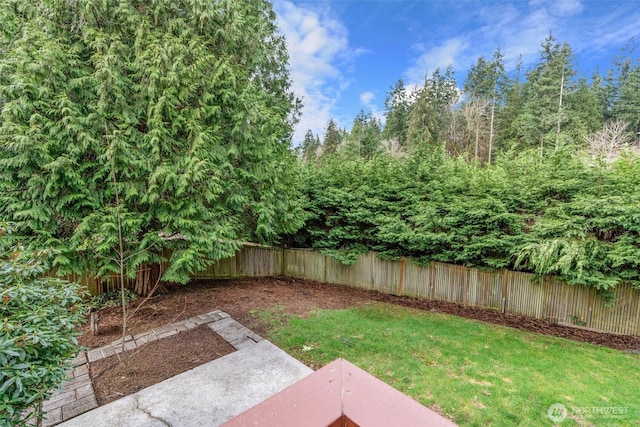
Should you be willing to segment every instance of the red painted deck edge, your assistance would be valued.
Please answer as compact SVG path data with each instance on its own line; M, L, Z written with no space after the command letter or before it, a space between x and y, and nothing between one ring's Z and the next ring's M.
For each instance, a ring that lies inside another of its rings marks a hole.
M321 427L341 425L366 427L383 426L422 426L455 427L454 423L434 412L352 364L342 359L338 359L223 424L224 427L254 426L298 426Z

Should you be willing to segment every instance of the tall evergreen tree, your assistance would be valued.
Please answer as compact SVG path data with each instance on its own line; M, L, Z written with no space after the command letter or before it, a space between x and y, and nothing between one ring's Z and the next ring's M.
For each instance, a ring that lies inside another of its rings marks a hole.
M304 139L302 143L302 156L303 160L308 161L312 161L316 159L316 154L321 144L318 136L315 136L311 130L307 130Z
M414 101L413 97L408 93L406 88L402 79L399 79L391 90L387 95L385 99L385 117L386 119L382 137L388 140L395 138L402 148L407 145L407 136L409 123L409 119Z
M371 158L379 151L382 138L381 135L381 126L378 120L370 112L366 113L361 109L354 121L352 128L347 138L345 148L349 155L354 156L358 156L366 158Z
M567 129L574 141L580 141L584 140L585 136L601 128L604 122L604 107L598 94L593 85L589 85L584 78L578 80L575 88L567 96L567 111L572 112L568 117Z
M289 142L299 106L291 93L284 39L278 34L272 5L266 0L230 1L189 0L123 1L61 0L0 0L3 22L0 62L0 98L3 104L0 126L0 215L19 221L22 232L35 238L37 244L48 244L62 251L54 262L60 272L81 271L88 267L102 275L118 270L112 251L122 231L129 256L129 275L142 263L159 261L161 254L171 253L170 267L164 279L180 282L217 259L232 255L244 240L273 241L281 231L293 231L302 223L294 179L295 161Z
M528 146L539 146L542 150L546 146L551 145L558 148L561 143L560 133L562 129L562 125L568 121L564 106L566 96L571 77L576 74L572 64L573 58L571 47L567 43L559 44L555 40L551 33L542 44L541 55L541 63L529 72L524 90L525 101L521 113L516 119L516 124L521 142Z
M499 92L502 96L500 113L496 118L496 143L501 146L509 147L518 142L518 135L519 133L516 120L522 112L524 101L523 84L521 80L522 68L522 60L520 57L516 63L514 73L510 76L506 76L503 80L499 82Z
M424 86L418 93L409 118L409 124L407 132L409 144L415 146L426 144L435 144L444 142L444 132L449 122L450 112L454 104L458 101L459 95L452 68L448 67L443 74L438 68L431 75L426 78Z
M640 139L640 61L634 66L630 65L627 72L622 75L619 87L619 97L613 107L613 114L617 119L621 119L629 125L629 129L634 138Z
M331 118L326 127L324 139L322 145L322 156L336 154L342 142L343 136L341 131L334 120Z
M477 161L479 148L481 144L487 147L487 159L490 164L491 162L494 140L496 107L500 96L499 92L499 82L505 78L504 71L503 55L499 49L494 54L492 61L488 61L482 57L478 58L477 63L470 68L464 87L464 90L468 97L467 102L476 104L476 107L470 110L478 110L478 114L475 114L474 133L474 156ZM480 104L488 107L489 111L483 112L477 108ZM483 127L486 131L484 137L480 134ZM484 139L484 145L480 140Z

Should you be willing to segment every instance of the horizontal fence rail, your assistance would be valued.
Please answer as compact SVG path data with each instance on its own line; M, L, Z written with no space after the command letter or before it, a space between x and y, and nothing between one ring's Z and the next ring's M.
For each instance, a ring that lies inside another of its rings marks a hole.
M470 306L489 308L503 312L542 319L555 323L602 332L629 335L640 335L640 291L628 285L620 285L614 289L615 303L611 306L606 305L604 299L596 294L595 289L569 285L551 277L536 278L533 274L506 270L490 271L437 262L422 266L414 264L409 257L394 261L380 259L373 253L361 254L354 265L345 266L333 258L311 249L282 249L250 246L242 249L233 257L218 261L205 270L193 275L194 279L285 276L378 291L383 293L452 302ZM102 281L84 275L72 278L88 287L90 291L97 293L114 287L117 281L113 278Z

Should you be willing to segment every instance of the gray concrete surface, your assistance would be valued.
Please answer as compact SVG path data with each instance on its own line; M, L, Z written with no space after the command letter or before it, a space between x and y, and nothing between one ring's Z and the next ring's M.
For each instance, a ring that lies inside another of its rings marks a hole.
M253 345L263 340L263 338L230 317L208 324L208 326L229 343L237 350Z
M104 406L92 410L58 425L66 427L99 427L132 426L141 427L164 426L178 427L217 426L310 374L312 370L268 341L262 341L210 362Z

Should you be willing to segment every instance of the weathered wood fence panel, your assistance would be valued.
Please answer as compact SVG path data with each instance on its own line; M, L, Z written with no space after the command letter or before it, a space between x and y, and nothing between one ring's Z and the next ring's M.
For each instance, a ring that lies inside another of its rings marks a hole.
M433 299L441 300L460 303L464 303L466 287L468 283L466 268L462 266L444 264L439 262L434 262L435 272L433 278Z
M212 278L286 276L379 291L384 293L447 301L472 306L488 307L508 313L519 314L546 320L556 323L613 333L640 335L640 291L628 285L620 285L614 290L615 302L612 306L607 306L603 298L597 295L593 288L572 286L558 281L553 277L543 277L536 281L533 274L505 270L489 271L437 262L424 266L417 265L406 258L394 261L380 259L374 253L362 254L354 265L346 266L330 257L309 249L283 249L248 246L237 252L234 257L219 261L203 271L195 274L193 278ZM91 292L96 293L118 288L116 277L110 277L103 281L86 275L68 277L85 285Z
M86 273L82 274L71 274L63 276L64 279L69 281L78 283L87 289L90 293L94 295L120 289L119 280L118 276L113 275L99 278ZM135 283L135 279L125 278L126 287L131 287Z
M431 285L432 281L433 268L432 264L425 266L419 266L410 262L409 260L403 259L404 265L404 273L403 294L409 296L418 298L431 299L433 294Z
M526 273L516 272L509 272L506 280L506 295L502 295L506 300L506 312L539 318L543 318L544 283L532 283L532 275Z
M237 265L236 256L224 259L217 261L206 269L197 273L193 275L193 278L198 279L221 278L231 278L238 277Z
M402 278L400 272L401 263L377 258L373 253L369 255L373 255L372 260L373 268L372 273L372 289L384 293L394 295L401 295L403 286L401 282Z
M237 273L239 277L257 277L278 276L282 275L283 269L283 251L275 248L250 247L246 247L240 252L240 256L236 255L237 267Z
M330 257L325 257L324 264L324 272L325 282L330 283L341 285L345 285L350 286L351 282L350 280L351 276L350 272L351 266L343 265L338 261ZM366 264L363 261L362 264Z
M497 309L501 309L502 299L503 275L499 272L489 272L476 269L468 269L468 287L466 305L492 308Z
M602 298L596 298L593 305L593 309L590 318L588 327L598 330L621 334L625 334L640 335L640 299L638 290L633 288L629 285L622 285L614 288L615 304L610 307L606 307Z
M593 288L579 287L560 282L553 277L536 278L533 274L505 270L489 271L436 262L423 266L413 264L410 259L404 258L398 261L379 260L373 253L360 255L356 264L349 266L343 265L334 259L314 251L287 249L285 253L285 275L367 289L373 289L384 293L447 301L466 305L491 308L509 313L525 315L557 323L600 331L623 334L640 334L640 291L629 286L620 286L614 291L617 302L611 307L606 307L604 299L596 295Z

